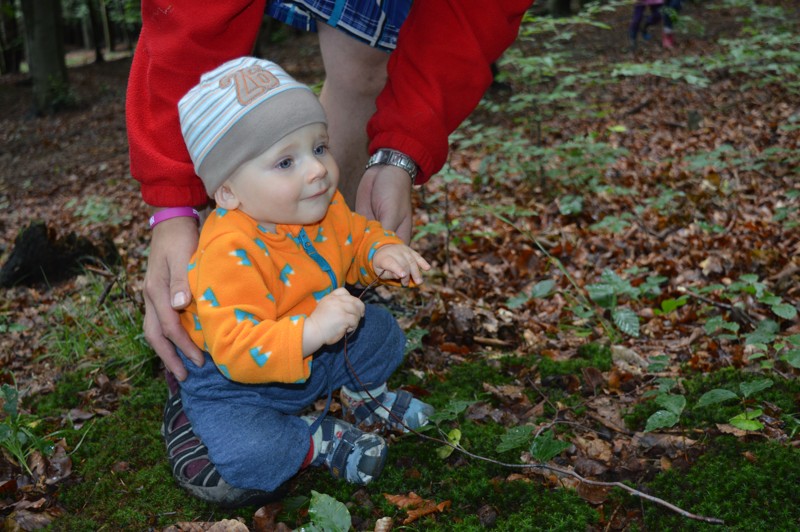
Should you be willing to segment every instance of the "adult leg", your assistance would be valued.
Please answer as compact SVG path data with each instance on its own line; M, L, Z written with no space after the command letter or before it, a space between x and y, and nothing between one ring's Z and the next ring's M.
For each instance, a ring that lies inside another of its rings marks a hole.
M326 24L320 23L318 29L320 46L326 77L320 97L327 116L331 150L340 168L340 189L350 207L354 209L357 189L368 158L366 124L376 109L375 100L386 83L386 70L389 54L371 47Z

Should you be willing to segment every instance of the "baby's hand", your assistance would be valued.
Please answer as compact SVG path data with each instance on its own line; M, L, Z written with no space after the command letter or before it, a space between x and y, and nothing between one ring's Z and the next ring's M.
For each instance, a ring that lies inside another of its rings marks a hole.
M382 246L375 253L373 257L373 267L377 275L383 279L398 279L403 286L409 286L409 279L418 285L424 282L420 269L426 271L431 268L428 262L415 251L406 245L398 244Z
M303 333L303 351L306 356L316 351L324 345L330 345L336 343L348 333L353 331L358 325L365 312L365 305L361 300L353 296L344 288L338 288L320 300L316 308L306 320Z

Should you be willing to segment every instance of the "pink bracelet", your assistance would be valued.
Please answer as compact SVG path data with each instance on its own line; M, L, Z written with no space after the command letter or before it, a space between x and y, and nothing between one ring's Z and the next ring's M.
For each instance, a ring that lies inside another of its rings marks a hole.
M157 224L169 219L179 217L194 217L199 223L200 217L198 212L196 209L189 207L172 207L174 208L169 208L156 212L149 220L149 226L152 230Z

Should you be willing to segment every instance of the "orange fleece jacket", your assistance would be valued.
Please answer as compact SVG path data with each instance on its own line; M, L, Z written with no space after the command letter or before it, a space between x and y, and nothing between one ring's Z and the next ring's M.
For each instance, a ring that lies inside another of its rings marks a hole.
M193 296L192 304L181 314L182 323L197 346L208 352L221 372L231 380L244 383L301 383L310 376L313 356L302 357L302 335L305 318L311 314L322 297L346 283L367 285L376 277L371 263L374 251L384 245L404 243L392 232L383 229L379 223L352 212L337 191L324 219L316 225L278 225L275 233L267 232L254 220L240 211L214 210L205 223L201 232L198 248L189 264L189 281Z

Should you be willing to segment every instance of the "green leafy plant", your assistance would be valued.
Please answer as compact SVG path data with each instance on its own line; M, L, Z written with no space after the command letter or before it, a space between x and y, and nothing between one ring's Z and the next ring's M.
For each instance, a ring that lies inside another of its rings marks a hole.
M631 308L619 305L620 299L638 300L641 296L654 296L660 293L659 285L667 280L659 276L648 276L645 283L635 286L629 281L621 277L613 271L606 269L602 273L598 282L586 285L585 288L591 300L604 309L610 312L612 321L619 331L629 336L638 337L640 324L637 314Z
M698 401L697 407L700 408L732 400L739 400L744 408L742 412L729 419L728 422L732 425L743 430L754 431L759 431L765 427L758 419L763 413L762 408L750 408L746 406L746 400L755 394L768 388L774 384L772 380L766 378L753 381L743 382L740 383L738 393L724 388L716 388L709 391L702 395Z
M12 333L13 332L18 332L26 330L28 327L23 324L14 322L9 322L6 316L0 314L0 334Z
M631 308L619 305L620 298L637 299L643 296L655 296L661 293L659 286L668 279L660 276L648 276L645 281L636 287L611 270L603 270L599 282L586 285L581 289L560 261L548 253L532 235L525 230L520 231L529 236L533 242L564 275L570 282L575 291L564 290L560 291L569 301L568 309L580 320L597 321L608 333L612 340L616 340L616 334L604 316L605 310L610 313L611 321L618 331L629 336L638 337L640 324L638 316ZM533 299L533 294L509 299L512 305L519 306ZM547 295L553 284L536 285ZM498 214L498 218L513 226L517 227L512 221ZM584 290L589 298L583 295ZM543 296L537 292L536 296ZM630 272L638 274L643 272Z
M539 298L540 299L545 298L552 294L555 287L555 281L550 279L546 279L535 284L529 292L523 292L518 295L508 299L506 305L511 309L515 309L523 306L531 300Z
M52 454L54 444L46 437L40 437L35 434L34 430L40 421L30 416L22 414L19 409L19 392L17 388L8 384L3 384L0 388L0 398L3 402L2 410L5 418L0 423L0 446L8 452L18 464L31 476L32 472L28 464L28 459L32 452L39 451L46 455Z
M675 394L663 393L656 396L655 401L661 408L649 417L646 424L645 433L663 428L670 428L677 424L686 406L686 399L684 395L680 394Z
M775 212L773 216L773 220L782 223L785 229L793 229L800 226L800 197L800 190L790 190L785 193L786 201L776 205ZM800 149L796 153L800 158ZM798 163L796 170L800 167L800 163Z
M607 190L606 170L620 158L628 153L626 149L614 146L604 140L602 135L593 133L588 135L574 137L569 140L549 146L534 146L529 149L530 160L523 162L523 168L527 168L528 176L537 176L540 180L559 181L562 185L573 187L582 193L565 196L561 199L562 210L569 204L568 212L563 214L575 214L581 212L577 207L578 198L582 198L585 193L592 194L602 189Z
M449 166L442 170L442 181L446 184L441 192L425 197L423 203L430 214L430 220L426 223L416 227L412 240L415 241L427 236L433 236L439 238L444 237L444 247L446 255L446 262L449 262L449 254L451 247L471 243L471 236L465 231L458 231L462 224L470 225L472 216L468 214L460 219L451 217L448 196L448 186L453 183L468 183L469 179ZM440 212L434 213L435 205L439 201L442 205Z
M654 309L654 315L659 316L665 316L673 312L682 306L686 304L688 300L688 296L681 296L677 298L671 298L665 299L660 302L660 307Z
M664 60L660 59L655 61L647 63L617 63L611 74L612 77L632 77L649 75L669 79L676 81L682 81L690 85L703 88L710 84L710 79L704 74L700 68L689 64L685 61L679 60Z
M536 460L543 463L551 460L572 445L568 442L562 441L556 439L552 430L548 430L536 436L531 444L530 449L531 456Z
M504 452L521 448L527 448L534 460L543 463L548 462L572 445L568 442L556 439L553 430L544 430L534 435L536 427L528 425L523 425L510 428L505 434L501 435L501 439L496 448L497 452Z
M780 322L794 320L799 315L796 307L779 296L767 290L767 285L754 274L744 274L727 286L718 284L703 287L695 293L687 289L688 293L697 295L708 294L716 295L723 302L718 305L723 311L709 316L704 325L707 334L715 334L722 340L743 342L750 352L749 360L761 360L762 367L769 368L774 366L776 360L782 360L794 367L800 367L800 353L797 348L798 340L795 336L785 337L781 335ZM776 318L765 318L757 321L748 314L749 308L766 309ZM742 325L748 326L750 330L742 333Z
M309 532L345 532L349 531L352 525L352 519L349 511L343 503L328 495L312 490L312 494L308 511L308 515L311 520L309 523L301 527L301 530Z

